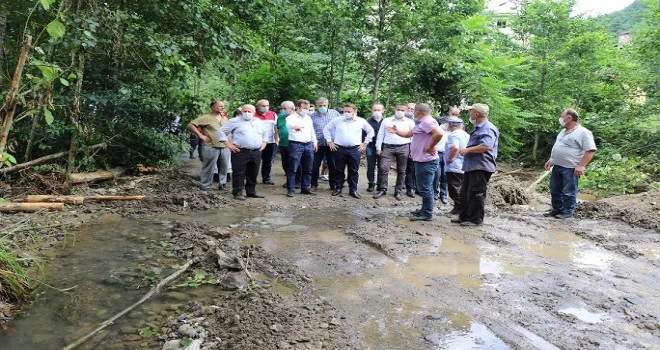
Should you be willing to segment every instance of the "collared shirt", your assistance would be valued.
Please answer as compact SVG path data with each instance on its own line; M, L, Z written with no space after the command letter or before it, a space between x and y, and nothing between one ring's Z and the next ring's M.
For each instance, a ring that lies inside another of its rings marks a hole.
M324 137L324 129L328 124L332 120L340 117L339 113L333 109L329 109L325 114L322 114L317 111L313 113L311 117L318 142L318 146L327 146L327 143Z
M443 135L435 147L437 152L441 153L445 152L445 146L447 142L449 136L449 132L440 124L440 127L442 130Z
M597 148L591 131L578 124L572 131L567 133L565 128L560 132L552 149L549 162L554 165L557 165L568 168L576 168L586 152L589 151L595 151Z
M286 126L288 130L289 141L301 142L305 143L312 142L315 144L317 143L316 135L311 117L294 112L286 118ZM301 130L297 131L295 130L296 126L300 126Z
M385 118L381 118L379 121L371 117L366 120L373 129L375 133L374 137L370 143L369 142L369 146L374 147L376 146L376 140L378 136L380 129L380 127L384 119ZM364 140L366 136L366 132L363 131L362 135Z
M432 130L439 125L435 119L429 115L422 119L419 124L412 129L411 154L413 161L420 162L428 162L439 158L438 153L432 154L426 152L432 140Z
M464 174L462 169L464 156L460 155L460 150L466 147L470 136L463 129L458 129L451 132L447 132L447 139L445 147L443 156L445 163L445 172L456 173ZM458 151L455 156L452 162L447 162L451 152L451 150L455 145Z
M220 128L220 131L226 135L231 134L233 144L239 148L256 149L261 147L262 143L268 141L266 134L263 128L263 122L259 119L253 117L251 121L247 121L240 117L236 117L231 119Z
M469 147L481 145L491 147L491 150L483 153L469 153L464 156L463 171L466 172L476 170L481 170L493 173L496 171L496 162L498 150L499 135L499 131L496 126L489 121L486 120L477 125L470 135L468 143L466 147Z
M274 112L269 110L264 114L262 114L257 110L254 116L264 122L261 124L263 124L264 131L267 135L268 143L275 143L274 136L274 131L276 123L277 116Z
M282 147L287 147L288 145L288 130L286 126L286 119L288 115L284 112L278 113L276 125L278 133L279 143L278 145Z
M207 145L212 147L221 148L226 147L223 141L227 138L222 138L218 132L222 125L226 123L227 119L223 117L220 121L212 114L205 114L201 116L190 122L194 125L200 128L203 135L209 137L210 141Z
M410 138L403 137L399 136L395 133L391 133L386 130L387 127L396 126L397 130L406 131L412 130L415 126L414 120L408 118L404 118L398 119L394 117L390 117L384 119L381 124L378 132L376 136L376 150L381 151L383 144L400 145L406 144L410 144L411 140Z
M354 116L351 120L347 120L343 117L332 119L324 129L324 135L326 142L332 141L339 146L348 147L360 145L362 142L367 143L371 142L375 132L366 120L360 117ZM363 142L362 133L363 129L367 133Z

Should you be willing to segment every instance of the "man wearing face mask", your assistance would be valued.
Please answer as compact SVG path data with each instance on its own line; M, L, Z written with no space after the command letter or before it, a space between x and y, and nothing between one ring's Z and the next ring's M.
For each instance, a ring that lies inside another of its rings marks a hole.
M262 152L262 159L261 172L263 184L274 185L274 183L271 178L272 165L276 156L277 148L275 141L275 133L277 116L274 112L269 110L269 101L264 99L257 101L255 117L262 121L263 127L268 139L267 145Z
M464 179L460 192L461 210L458 217L450 221L454 223L459 223L463 226L474 226L481 225L484 219L487 190L489 179L496 170L496 162L500 132L488 119L489 113L489 105L477 103L468 107L470 122L475 128L470 135L467 146L459 151L464 157L463 162Z
M296 111L286 118L286 124L289 136L289 154L288 189L287 197L293 197L296 171L300 167L302 172L301 181L301 194L317 195L310 190L310 186L314 153L318 150L317 143L316 134L314 130L312 121L309 115L308 110L310 103L306 100L300 99L295 102Z
M211 185L213 180L214 170L216 166L219 170L219 189L224 190L227 182L226 175L230 160L230 153L225 144L225 139L220 137L218 131L223 124L228 121L224 107L224 103L220 100L213 100L210 105L212 112L201 116L190 122L186 128L200 139L200 157L202 160L202 169L200 179L201 184L200 188L204 191L211 191Z
M220 128L220 132L227 140L225 142L227 147L231 152L231 159L233 172L232 177L232 192L234 199L241 200L245 200L245 196L252 198L265 198L256 193L256 187L262 151L266 146L268 142L268 136L262 125L262 121L254 117L255 113L255 106L246 103L241 109L242 113L240 117L230 119ZM246 196L242 194L245 187ZM226 137L231 134L231 138Z
M392 162L396 160L397 175L394 196L398 201L402 200L401 192L403 188L407 165L409 160L410 150L410 138L405 138L392 133L387 132L386 129L396 126L397 130L411 130L416 126L411 119L404 117L408 107L404 104L396 104L394 116L384 119L381 124L376 137L376 152L381 158L378 174L378 192L373 196L374 200L386 195L388 187L388 175Z
M360 199L361 197L357 190L359 176L358 172L360 163L361 154L365 152L368 143L372 141L375 132L371 126L362 118L356 116L357 110L355 105L348 103L344 105L344 112L343 117L332 119L324 129L324 136L326 141L332 152L336 169L334 178L335 180L335 189L332 193L333 196L341 195L345 180L345 168L348 168L348 177L349 193L353 198ZM365 131L366 135L363 141L362 132Z
M406 195L411 198L415 197L416 190L415 171L414 161L412 159L410 155L407 162L406 171L405 183L406 191ZM416 126L418 122L414 116L415 103L406 103L407 109L405 113L405 117L413 121Z
M286 118L294 112L295 106L292 101L283 101L280 106L282 111L278 114L275 133L275 138L278 143L278 149L281 156L281 162L287 181L283 186L283 187L288 189L289 159L288 146L289 142L288 135L288 130L286 124ZM300 183L300 178L301 174L298 168L296 172L295 180L295 184Z
M372 141L367 146L366 152L367 166L367 175L368 185L367 192L373 192L376 186L375 177L375 170L380 167L381 161L381 157L376 152L376 140L383 118L384 105L377 103L372 106L372 115L367 121L376 133ZM362 136L366 136L365 131Z
M443 136L436 148L439 154L440 154L438 171L434 179L435 199L440 201L443 204L448 204L448 182L445 170L445 164L444 157L445 147L450 133L448 131L449 126L448 123L448 119L452 117L458 117L461 111L456 107L451 107L448 111L448 116L439 118L437 120L443 130Z
M423 103L415 105L415 118L420 122L411 130L401 130L396 126L389 127L387 131L402 137L412 137L410 149L413 161L415 161L415 167L416 183L422 199L422 206L420 210L413 211L410 221L429 221L433 219L434 201L433 181L438 165L438 161L439 157L435 147L442 137L442 130L435 119L431 115L430 105Z
M329 109L329 102L327 98L319 98L316 102L316 111L311 116L318 143L318 150L314 155L314 161L312 169L311 186L311 191L316 191L318 187L319 171L325 157L328 166L329 174L329 180L330 188L333 192L335 189L335 174L336 170L334 160L332 156L332 152L324 137L324 129L330 122L332 120L341 116L335 109Z
M545 164L545 169L551 171L550 186L552 209L543 215L552 216L559 219L567 219L572 217L576 205L579 179L584 173L587 165L592 159L597 149L592 132L582 126L578 123L579 115L574 109L567 109L562 112L558 122L564 129L560 131L551 152L550 158Z

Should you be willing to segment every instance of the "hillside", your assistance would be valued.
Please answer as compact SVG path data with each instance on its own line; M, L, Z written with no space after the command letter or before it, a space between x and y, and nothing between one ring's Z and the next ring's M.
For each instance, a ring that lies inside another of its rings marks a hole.
M634 31L635 27L641 22L644 14L648 6L641 0L637 0L623 10L604 15L598 17L597 21L606 28L608 32L615 36L622 32L627 30Z

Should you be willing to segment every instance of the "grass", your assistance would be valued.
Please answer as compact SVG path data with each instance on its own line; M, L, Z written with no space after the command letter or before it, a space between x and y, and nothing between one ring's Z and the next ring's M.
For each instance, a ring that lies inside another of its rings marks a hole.
M7 302L14 302L23 298L32 290L33 286L24 267L22 266L21 261L15 254L5 249L7 245L0 241L0 301Z

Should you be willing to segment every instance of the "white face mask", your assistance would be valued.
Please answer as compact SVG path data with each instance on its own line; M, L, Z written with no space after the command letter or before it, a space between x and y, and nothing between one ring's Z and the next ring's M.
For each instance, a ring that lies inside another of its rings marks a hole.
M375 120L379 120L382 119L382 112L372 112L372 116Z
M477 123L476 119L474 119L470 118L469 121L472 125L476 126L477 124Z
M566 125L566 122L561 116L558 120L560 125L563 127Z
M412 118L411 119L414 117L414 113L410 111L408 111L404 113L404 116L408 118Z
M395 114L395 118L397 119L401 119L405 117L405 112L403 111L396 111Z
M245 112L242 114L242 118L247 121L251 121L253 119L254 115L254 114L249 112Z
M347 120L349 120L353 118L353 117L352 113L345 112L344 114L344 118Z
M305 110L300 110L299 114L303 116L306 116L311 114L312 113L308 110L304 109Z

